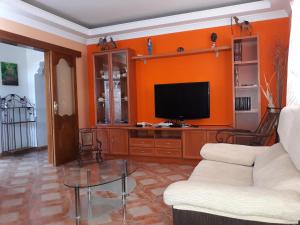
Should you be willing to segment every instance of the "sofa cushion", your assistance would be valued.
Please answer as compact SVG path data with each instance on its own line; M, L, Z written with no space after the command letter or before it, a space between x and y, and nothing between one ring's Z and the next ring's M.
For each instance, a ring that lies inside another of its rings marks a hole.
M269 151L257 156L254 166L253 173L253 178L254 186L269 188L280 190L284 190L295 191L300 193L300 174L292 162L289 156L283 149L282 144L276 144L271 147Z
M281 110L278 129L278 133L280 138L280 142L288 153L291 159L298 170L300 170L300 115L300 106L288 106Z
M254 173L258 173L260 169L264 168L269 163L277 158L282 155L287 154L287 153L284 149L281 143L277 143L269 147L269 151L266 151L256 157L254 165Z
M227 184L237 186L248 186L253 184L252 173L252 167L238 165L226 163L207 160L202 160L195 168L190 177L189 180L190 181L209 182Z
M218 143L208 143L203 146L200 152L201 155L204 159L216 161L229 163L247 166L252 166L254 163L257 154L259 154L270 148L266 146L250 146L234 144Z
M177 208L177 206L188 206L193 207L197 212L197 208L201 212L208 210L215 212L225 213L230 217L236 218L236 217L248 219L254 218L259 218L259 221L272 221L276 220L281 221L289 221L295 224L300 220L300 195L294 192L286 192L274 190L266 188L252 187L240 187L231 185L221 184L217 185L213 183L205 182L179 181L168 186L164 193L164 202Z

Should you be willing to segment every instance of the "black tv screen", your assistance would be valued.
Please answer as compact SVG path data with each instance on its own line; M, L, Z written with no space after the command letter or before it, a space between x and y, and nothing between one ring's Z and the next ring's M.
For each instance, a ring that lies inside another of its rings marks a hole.
M190 119L207 118L211 117L210 116L210 95L209 82L195 82L191 83L187 83L165 84L158 84L154 86L155 96L155 117L180 120Z

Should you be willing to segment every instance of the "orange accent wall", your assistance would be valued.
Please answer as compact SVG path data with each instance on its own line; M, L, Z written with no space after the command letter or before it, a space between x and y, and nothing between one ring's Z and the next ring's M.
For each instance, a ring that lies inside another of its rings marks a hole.
M210 103L211 107L211 115L209 119L204 119L189 121L190 123L202 125L232 125L232 84L231 51L227 51L220 53L218 58L212 53L208 53L190 56L157 59L147 60L146 64L141 61L137 61L136 66L137 102L137 120L154 123L162 121L164 119L155 118L154 111L154 84L165 83L190 82L210 81L211 97ZM215 31L218 35L217 46L227 45L231 46L232 35L230 26L219 27L155 36L151 37L153 44L153 54L169 52L174 52L179 47L184 47L185 50L207 48L211 47L210 34ZM273 63L272 59L273 47L278 39L288 47L289 33L290 27L289 22L289 18L285 18L252 23L254 34L258 34L260 41L260 49L261 75L266 74L268 80L272 76L273 72ZM98 45L89 45L87 48L87 59L89 86L89 96L90 126L95 125L94 85L93 76L92 53L100 51ZM147 37L120 41L116 42L119 48L131 48L135 50L137 54L147 54ZM262 95L262 110L266 107L267 102ZM239 36L239 31L235 28L233 33ZM272 81L272 88L275 89L275 83Z

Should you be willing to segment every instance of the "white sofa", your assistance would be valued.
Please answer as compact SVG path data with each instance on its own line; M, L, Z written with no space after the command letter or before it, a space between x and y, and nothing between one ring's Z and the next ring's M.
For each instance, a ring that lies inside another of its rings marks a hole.
M174 183L167 188L164 193L164 202L173 207L173 216L174 224L178 225L190 224L208 224L212 225L219 224L298 224L300 220L300 113L300 107L286 107L281 111L278 128L278 133L280 138L280 142L271 146L257 147L229 144L207 144L201 149L200 153L203 159L195 168L188 180Z

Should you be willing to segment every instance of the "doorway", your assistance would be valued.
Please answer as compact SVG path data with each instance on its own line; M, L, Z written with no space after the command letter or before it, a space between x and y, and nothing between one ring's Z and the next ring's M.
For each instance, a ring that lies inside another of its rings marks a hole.
M44 52L8 44L0 43L0 93L0 116L1 121L0 128L0 135L1 139L0 150L0 154L3 155L39 150L47 150L47 137L45 101L46 100L45 85L44 62Z
M81 57L81 52L27 37L0 30L0 43L4 43L19 46L44 52L44 64L45 86L45 95L47 134L48 158L49 163L57 166L76 159L76 155L78 147L78 117L76 75L76 57ZM70 88L66 90L62 84L62 82L66 82Z

